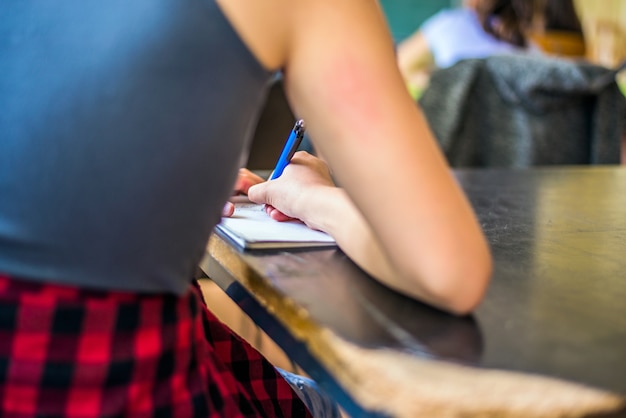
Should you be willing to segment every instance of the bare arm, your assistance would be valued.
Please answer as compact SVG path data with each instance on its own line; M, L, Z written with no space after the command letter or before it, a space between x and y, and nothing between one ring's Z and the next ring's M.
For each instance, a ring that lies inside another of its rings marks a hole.
M377 2L365 0L317 0L248 2L241 0L220 0L234 24L257 57L268 68L284 68L287 95L296 114L305 119L316 148L324 155L343 189L320 186L304 188L272 187L253 197L271 204L284 213L324 229L336 238L347 255L382 282L407 294L453 312L464 313L473 309L483 296L491 271L491 260L487 245L469 204L454 179L420 111L408 94L397 66L392 41ZM258 23L269 3L274 4L267 23ZM282 11L281 22L292 22L275 29L277 10ZM334 222L338 215L355 222ZM255 19L257 23L246 25L248 19Z

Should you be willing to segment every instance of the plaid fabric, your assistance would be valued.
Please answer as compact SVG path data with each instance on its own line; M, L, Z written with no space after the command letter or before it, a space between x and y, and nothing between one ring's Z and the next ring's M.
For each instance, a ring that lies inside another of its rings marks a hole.
M198 287L193 285L185 296L136 294L120 292L103 292L49 284L41 284L0 276L0 416L5 417L65 417L69 418L112 417L299 417L310 416L304 405L275 368L250 346L235 335L207 310Z

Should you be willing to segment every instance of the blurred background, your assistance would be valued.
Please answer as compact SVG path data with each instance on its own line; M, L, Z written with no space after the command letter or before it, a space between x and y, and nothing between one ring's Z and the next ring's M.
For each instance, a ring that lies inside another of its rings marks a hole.
M380 3L387 17L392 33L395 42L398 43L407 37L413 32L428 18L444 8L456 7L460 4L460 0L380 0Z
M576 8L584 29L588 58L592 61L606 66L613 67L626 58L626 0L575 0ZM462 0L379 0L386 15L395 41L399 43L413 32L428 18L441 9L460 6Z

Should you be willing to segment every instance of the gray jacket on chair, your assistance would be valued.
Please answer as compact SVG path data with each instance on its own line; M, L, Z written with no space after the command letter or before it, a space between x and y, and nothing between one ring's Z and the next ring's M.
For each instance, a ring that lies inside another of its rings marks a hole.
M420 99L420 104L450 164L456 167L520 167L559 164L619 164L621 137L626 123L626 101L615 81L616 71L586 63L535 55L519 54L462 61L450 68L437 71L433 74L429 86Z

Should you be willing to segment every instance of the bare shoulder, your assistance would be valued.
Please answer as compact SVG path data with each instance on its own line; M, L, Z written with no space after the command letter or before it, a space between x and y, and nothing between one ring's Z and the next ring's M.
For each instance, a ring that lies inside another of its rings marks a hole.
M269 70L275 70L284 66L287 54L289 36L293 25L292 21L293 7L288 7L288 1L282 0L266 0L260 1L238 0L216 0L216 2L237 33L262 65Z
M328 0L266 0L260 1L238 0L215 0L239 35L259 61L268 69L277 69L285 67L295 51L311 48L316 44L324 48L332 49L334 44L331 40L340 38L349 40L349 34L354 27L368 28L379 27L381 25L371 25L372 20L385 21L377 0L344 0L340 1Z

